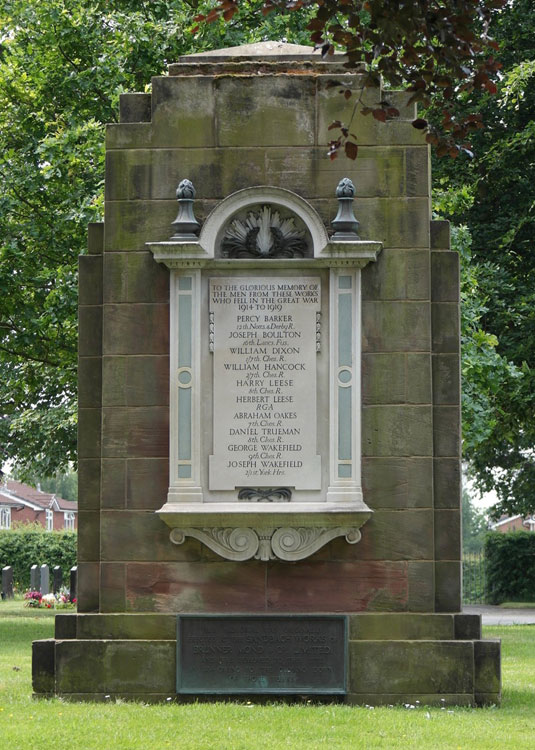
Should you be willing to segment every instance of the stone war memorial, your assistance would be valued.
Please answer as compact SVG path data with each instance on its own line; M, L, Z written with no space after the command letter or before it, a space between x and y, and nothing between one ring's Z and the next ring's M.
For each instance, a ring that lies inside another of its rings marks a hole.
M56 616L55 639L33 643L34 694L76 700L212 700L235 697L335 700L355 704L403 703L480 705L500 702L500 643L481 639L480 617L461 614L459 299L458 255L449 249L449 224L430 220L430 153L423 134L410 125L416 114L405 92L387 92L400 117L384 124L358 113L352 126L360 149L356 160L327 158L330 123L348 120L354 102L339 95L339 88L362 89L362 74L348 72L337 55L324 62L306 47L268 42L184 57L152 81L152 94L134 93L121 96L120 123L108 126L105 222L90 226L88 254L80 258L79 357L79 613ZM377 103L384 95L377 89L364 89L363 102Z

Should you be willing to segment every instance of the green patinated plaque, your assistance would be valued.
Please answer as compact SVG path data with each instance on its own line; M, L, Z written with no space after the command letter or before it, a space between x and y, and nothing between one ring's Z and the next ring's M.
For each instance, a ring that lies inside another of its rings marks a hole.
M177 694L343 694L347 693L347 617L335 615L178 615L177 620Z

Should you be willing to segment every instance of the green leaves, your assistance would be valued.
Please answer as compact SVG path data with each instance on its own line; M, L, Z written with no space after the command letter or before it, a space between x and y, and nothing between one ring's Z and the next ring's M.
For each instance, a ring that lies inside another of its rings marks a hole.
M261 8L261 0L246 1L231 25L221 22L203 26L195 37L191 31L195 14L210 12L211 0L188 4L178 0L143 2L121 0L0 0L0 181L0 371L0 460L15 459L20 475L52 475L76 460L77 257L85 252L87 223L103 219L104 123L117 121L119 97L123 91L149 91L151 76L160 74L182 54L272 38L288 37L299 44L306 42L305 26L311 15L307 10L289 17L273 13L262 21L248 19L248 11Z
M488 602L494 604L499 604L505 601L527 601L531 602L535 600L535 534L527 532L504 533L494 532L488 534L485 541L485 550Z

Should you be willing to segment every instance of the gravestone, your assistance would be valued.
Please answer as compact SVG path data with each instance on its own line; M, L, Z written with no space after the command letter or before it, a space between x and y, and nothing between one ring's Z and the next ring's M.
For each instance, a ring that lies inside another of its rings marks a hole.
M40 575L41 577L41 568L35 564L30 567L30 591L40 591L41 580Z
M50 573L48 564L43 564L40 568L40 585L39 589L42 595L50 594Z
M14 597L13 586L13 568L10 566L6 566L2 568L2 599L11 599Z
M53 566L53 593L58 594L62 588L63 578L62 568L59 566Z
M307 48L269 42L185 57L152 82L152 93L121 96L120 123L107 127L106 223L90 225L88 254L80 258L78 614L56 616L56 640L34 643L35 691L83 699L111 695L148 700L227 694L337 696L349 703L499 703L499 642L481 640L480 618L461 614L459 300L458 255L450 251L448 223L430 221L429 149L422 134L410 125L416 110L404 92L387 92L400 117L384 124L357 112L352 126L360 146L357 161L326 158L330 122L349 119L353 105L338 94L339 87L362 88L362 75L347 72L338 56L323 62ZM372 105L384 97L380 89L364 89L362 101Z
M77 598L78 594L78 566L74 566L70 569L69 576L69 585L70 583L69 591L69 595L71 601Z

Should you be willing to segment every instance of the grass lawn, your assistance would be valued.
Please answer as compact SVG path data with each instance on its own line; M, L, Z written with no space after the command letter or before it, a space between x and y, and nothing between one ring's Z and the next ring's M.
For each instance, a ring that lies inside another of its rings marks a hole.
M101 704L69 704L58 699L34 701L31 697L31 640L53 636L53 611L24 609L21 602L0 603L0 750L167 750L255 750L259 747L299 750L365 748L423 748L431 750L533 749L535 745L535 626L486 627L485 636L502 638L503 678L503 704L501 708L472 709L384 708L360 708L340 706L282 705L255 706L243 704L144 705L127 703Z

